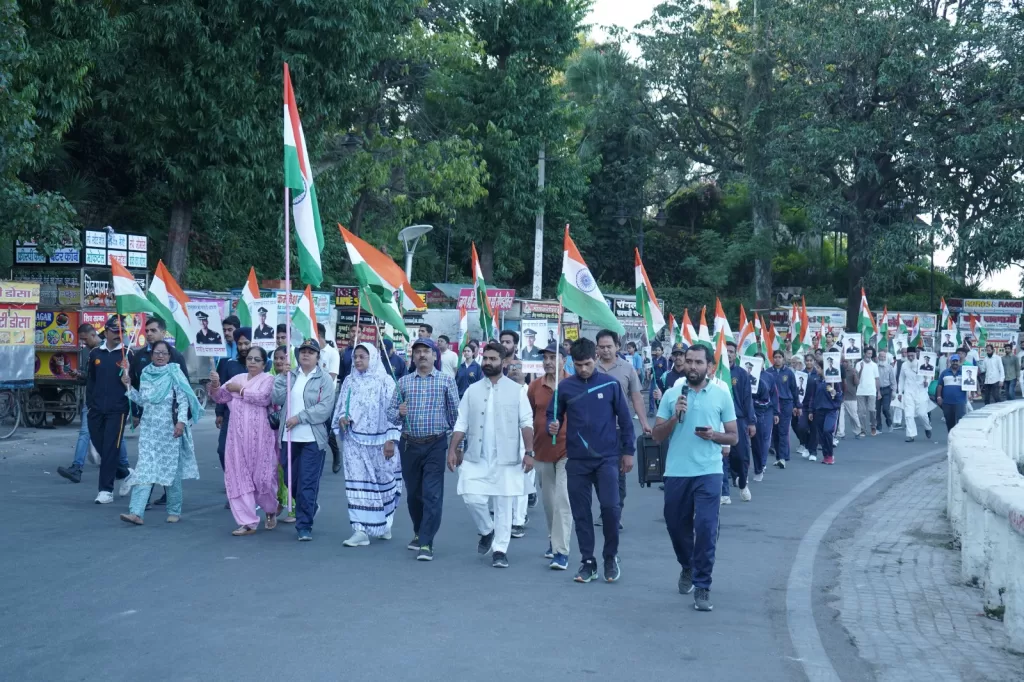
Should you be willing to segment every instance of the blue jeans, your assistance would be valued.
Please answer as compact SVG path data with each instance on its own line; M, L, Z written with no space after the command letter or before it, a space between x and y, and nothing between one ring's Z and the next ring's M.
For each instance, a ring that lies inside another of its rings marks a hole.
M1012 400L1016 398L1016 389L1018 381L1017 379L1011 379L1006 381L1006 392L1007 400Z
M76 447L73 465L79 468L83 467L87 455L89 451L90 441L89 427L87 418L88 408L84 405L81 414L81 423L79 435ZM120 452L119 465L123 468L128 468L128 462L126 446L122 438Z
M683 569L692 569L693 585L698 588L710 588L719 528L719 474L712 474L695 477L665 477L664 517L677 560Z

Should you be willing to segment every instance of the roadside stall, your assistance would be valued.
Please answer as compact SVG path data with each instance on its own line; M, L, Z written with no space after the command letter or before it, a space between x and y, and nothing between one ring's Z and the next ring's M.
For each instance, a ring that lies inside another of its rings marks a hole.
M13 273L19 279L35 283L39 288L39 304L34 318L33 361L34 387L23 400L23 416L27 426L44 427L48 411L53 414L53 426L71 424L80 413L84 398L84 362L89 352L81 347L78 331L80 324L90 324L100 332L115 309L109 257L113 258L132 271L143 290L147 285L148 241L146 236L121 234L105 230L83 230L81 237L82 249L68 245L56 250L48 258L31 242L16 242ZM140 347L145 345L144 335L145 313L125 316L125 342Z
M18 392L32 389L34 382L33 362L35 337L34 332L36 308L39 301L39 285L35 283L14 281L0 281L0 440L10 437L18 427L21 416L21 401Z

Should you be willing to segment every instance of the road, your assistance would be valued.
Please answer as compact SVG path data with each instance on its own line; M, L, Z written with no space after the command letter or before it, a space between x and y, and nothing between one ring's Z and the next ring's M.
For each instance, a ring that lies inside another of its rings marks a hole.
M620 551L623 574L620 583L573 584L571 572L550 571L541 556L547 544L542 508L533 510L526 537L511 544L509 570L497 570L475 553L477 534L449 476L435 561L421 564L404 546L413 532L404 506L395 523L394 540L352 550L341 545L349 534L342 476L325 471L314 543L298 543L290 526L238 539L229 534L236 527L224 501L212 415L195 429L201 480L186 482L182 523L166 525L162 508L150 511L142 528L119 522L127 497L105 506L94 504L98 469L88 464L82 484L72 485L55 474L57 465L70 463L77 428L43 432L24 429L0 446L0 488L8 505L9 522L0 529L0 549L9 588L0 595L0 680L141 679L158 671L168 679L500 679L563 680L718 679L731 680L874 679L831 607L838 566L827 539L834 520L846 519L916 468L941 460L946 430L936 421L935 441L904 444L901 432L842 442L833 467L798 459L784 472L770 467L763 483L752 483L753 501L724 507L712 591L714 612L698 614L676 588L678 571L662 519L661 495L657 488L641 489L631 474ZM135 438L129 440L130 459L135 460ZM574 543L571 569L579 565Z

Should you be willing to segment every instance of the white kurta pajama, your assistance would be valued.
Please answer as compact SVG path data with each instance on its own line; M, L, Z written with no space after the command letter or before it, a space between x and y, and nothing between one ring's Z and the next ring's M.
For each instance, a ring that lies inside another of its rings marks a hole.
M481 536L495 532L491 551L506 553L510 542L514 499L525 494L526 480L522 469L521 428L532 428L532 412L525 394L520 391L518 385L503 376L496 385L486 376L467 390L460 402L457 421L454 430L466 435L466 455L458 469L457 493L463 498ZM510 393L506 382L514 384L515 393ZM493 502L494 518L490 517L489 502Z

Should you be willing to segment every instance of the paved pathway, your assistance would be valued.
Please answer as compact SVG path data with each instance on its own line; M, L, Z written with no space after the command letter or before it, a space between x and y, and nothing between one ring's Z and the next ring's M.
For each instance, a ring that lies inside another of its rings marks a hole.
M1007 682L1024 680L1024 657L1007 652L1008 640L1001 622L990 620L981 611L981 589L968 587L962 580L959 551L949 548L954 535L945 514L946 492L946 462L922 467L863 508L859 525L853 536L833 543L840 557L839 610L841 622L853 638L862 657L874 667L879 681L919 680L925 682L970 680Z
M77 428L0 441L0 491L7 505L9 522L0 527L0 551L9 588L0 592L0 680L142 679L158 668L167 679L417 679L639 680L644 679L784 680L816 679L871 680L875 677L832 607L839 568L828 546L817 547L837 512L838 532L851 532L860 490L899 462L939 460L940 443L903 444L901 433L842 443L835 468L798 459L785 472L770 468L764 482L753 485L754 502L724 508L712 593L716 611L701 615L675 589L678 570L665 531L658 488L641 489L631 474L621 546L623 577L618 584L574 585L570 572L551 572L541 556L546 543L542 509L535 509L526 538L512 542L509 570L497 571L475 554L476 534L450 476L434 563L418 563L404 547L412 531L405 508L397 517L394 541L351 550L340 546L349 533L342 476L325 471L314 543L298 544L289 526L243 538L229 536L235 524L225 509L211 417L196 429L201 480L186 482L183 522L165 525L161 509L151 511L143 528L130 527L116 519L127 504L93 505L97 468L89 466L83 484L71 485L56 475L56 465L69 463ZM820 637L822 657L798 655L794 636L801 650ZM880 478L879 489L907 475L902 470Z

